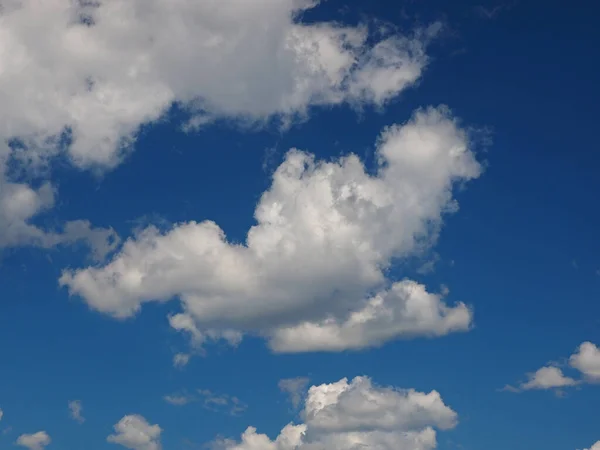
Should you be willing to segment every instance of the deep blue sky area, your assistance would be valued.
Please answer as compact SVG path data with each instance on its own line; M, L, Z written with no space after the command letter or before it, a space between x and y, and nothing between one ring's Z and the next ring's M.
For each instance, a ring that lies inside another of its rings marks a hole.
M49 448L99 450L115 446L105 441L113 426L124 414L138 413L161 426L163 449L199 449L218 435L237 438L249 424L274 437L287 422L298 419L276 384L281 378L307 376L314 385L365 374L377 384L436 391L460 416L457 428L437 434L439 450L573 450L589 447L600 438L600 387L591 383L568 389L561 396L548 389L513 393L501 390L507 384L517 385L530 372L556 361L570 377L576 375L564 362L584 340L600 344L600 209L598 205L600 157L598 126L600 33L597 22L600 6L591 1L518 1L508 2L410 0L405 2L328 0L304 17L307 22L331 20L351 24L375 19L396 24L400 30L441 20L445 26L429 47L430 61L420 80L382 109L366 106L361 112L345 106L313 107L307 119L282 132L276 125L247 130L225 120L185 134L180 128L183 113L175 111L158 123L145 126L126 162L99 176L59 162L51 172L59 193L55 207L34 220L43 227L84 217L96 226L112 227L125 239L134 228L154 223L165 230L177 222L211 220L219 224L231 241L244 242L262 192L270 186L271 176L290 148L306 150L327 161L355 152L372 171L376 138L385 126L406 122L416 108L445 104L471 133L478 158L485 166L483 174L456 193L460 211L445 217L439 240L426 257L399 261L389 271L394 278L412 277L435 291L447 285L449 303L463 301L474 308L474 329L438 338L399 339L370 350L273 355L261 339L248 337L235 349L220 344L208 345L206 355L194 357L183 371L172 367L172 355L187 348L186 338L170 329L166 315L180 311L177 301L146 305L136 317L119 321L90 310L78 296L70 297L57 281L64 267L81 267L89 262L80 246L42 249L27 246L3 250L0 259L0 407L5 412L0 427L13 429L0 437L0 448L11 448L19 433L47 430L54 440ZM178 407L164 403L163 395L200 388L241 398L248 408L239 417L209 410L196 403ZM80 398L87 421L80 426L69 419L66 403ZM430 258L437 258L434 271L425 273L417 269Z

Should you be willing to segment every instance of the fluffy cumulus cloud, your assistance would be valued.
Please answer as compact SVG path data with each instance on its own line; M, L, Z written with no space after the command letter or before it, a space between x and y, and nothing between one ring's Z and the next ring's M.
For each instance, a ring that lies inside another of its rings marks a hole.
M569 362L570 365L581 372L587 381L592 382L600 382L600 348L591 342L585 342L580 345L575 353L570 357Z
M388 340L403 336L415 336L424 335L441 336L451 332L468 330L471 320L471 312L463 303L450 307L443 302L441 295L427 292L425 285L409 280L393 283L389 289L380 291L373 297L368 299L365 305L354 311L346 318L341 320L333 317L328 317L319 321L305 321L295 325L281 327L273 331L270 344L275 351L284 352L300 352L308 350L321 351L339 351L347 349L358 349L379 344Z
M597 441L596 443L592 445L589 449L583 449L586 450L600 450L600 441Z
M119 444L131 450L161 450L160 437L162 430L158 425L150 425L145 418L139 415L128 415L124 417L114 426L115 434L108 436L107 441L111 443Z
M345 378L335 383L310 387L301 416L304 422L300 424L288 424L274 440L263 434L259 434L255 428L249 427L243 434L240 442L229 440L222 440L216 443L216 447L226 450L352 450L366 448L376 450L424 450L436 448L436 429L446 430L455 427L457 423L457 414L443 402L438 392L423 393L412 390L400 390L374 386L368 377L358 377L350 382Z
M506 385L505 390L516 392L524 390L539 389L543 390L554 389L558 389L578 385L582 383L600 383L600 348L591 342L583 342L569 358L568 362L570 367L578 371L581 376L579 381L564 374L562 369L553 364L540 368L536 372L528 374L528 381L522 383L517 387Z
M184 311L170 319L174 328L188 332L196 344L211 339L224 339L235 344L247 332L263 335L276 352L356 349L373 346L398 337L437 336L469 329L472 318L471 310L463 303L448 305L441 294L428 292L425 286L407 279L396 281L388 278L387 273L393 261L422 251L436 240L444 214L458 210L452 189L457 185L479 176L481 168L470 148L467 136L445 107L419 110L409 122L384 129L377 142L377 167L374 174L369 174L358 157L353 154L331 162L317 161L312 154L292 149L274 174L271 186L262 196L255 210L256 225L248 231L245 243L230 243L218 225L211 221L180 223L165 234L150 226L127 241L108 264L64 272L59 282L73 294L79 295L94 309L121 318L135 315L146 301L165 301L178 296Z
M52 157L65 155L78 167L110 168L119 163L132 145L141 125L157 120L176 104L192 113L190 124L200 125L225 117L247 123L260 123L276 116L286 123L305 116L311 106L349 104L361 107L367 104L382 105L418 80L427 62L425 46L438 27L434 26L406 35L382 35L371 42L369 30L365 26L347 27L332 23L302 24L297 20L303 11L319 4L314 0L180 0L125 0L71 1L3 0L0 11L0 247L28 245L47 247L83 239L89 242L98 259L109 251L116 237L111 230L96 230L84 221L65 225L64 229L48 232L34 225L36 217L53 207L57 190L48 182L29 183L31 173L43 173Z
M553 366L545 366L532 373L527 375L528 379L526 382L522 382L517 388L510 386L506 386L505 390L512 391L531 390L535 389L539 390L558 389L578 384L578 382L572 378L565 376L563 372L559 367Z
M40 431L33 434L24 434L19 436L16 442L17 445L24 447L30 450L42 450L51 443L51 439L49 435L44 431Z
M47 148L61 139L70 141L69 152L76 163L85 166L92 164L115 165L141 124L158 119L174 102L190 107L200 115L198 121L203 122L220 117L237 117L258 122L276 114L291 116L305 113L310 105L328 105L350 102L383 104L419 78L427 60L424 47L434 27L411 36L389 35L372 44L367 44L368 30L363 27L346 27L332 23L302 24L297 21L299 14L320 2L305 0L185 0L174 2L167 0L134 0L62 1L9 0L3 2L0 23L0 133L6 137L20 138L25 144Z

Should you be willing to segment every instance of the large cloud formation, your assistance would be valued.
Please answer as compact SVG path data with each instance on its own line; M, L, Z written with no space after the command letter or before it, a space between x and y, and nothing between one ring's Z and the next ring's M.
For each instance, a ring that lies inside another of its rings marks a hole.
M427 62L425 47L438 25L404 36L396 34L381 35L373 42L366 26L348 27L332 23L302 24L297 19L302 12L317 5L319 1L299 0L96 0L3 0L0 4L0 202L0 248L29 244L48 247L84 239L90 243L98 259L111 250L116 238L112 230L97 230L82 221L70 226L78 229L47 232L32 224L36 217L53 206L56 188L44 181L33 186L16 180L13 171L41 173L53 157L66 155L77 167L103 169L116 166L131 149L141 125L160 119L175 104L193 114L189 124L198 126L223 117L256 124L276 117L286 123L306 116L310 106L348 104L381 106L418 80Z
M368 31L363 27L346 27L331 23L301 24L296 21L299 13L319 3L306 0L179 0L128 0L68 1L4 0L0 17L0 136L21 138L27 145L46 147L67 131L71 142L69 153L78 165L115 165L141 124L158 119L174 102L191 107L206 121L220 117L237 117L253 121L264 120L275 114L290 116L304 113L312 105L331 105L349 102L383 104L418 79L427 61L424 51L428 31L409 38L396 35L388 36L373 45L367 44Z
M164 234L151 226L128 240L108 265L64 272L60 280L74 294L81 295L93 309L121 318L132 316L148 301L167 301L176 296L180 298L184 312L170 318L174 328L188 331L196 342L209 338L223 337L233 343L239 342L239 333L252 332L265 336L275 351L343 350L369 347L402 336L436 336L469 329L472 317L470 309L463 302L450 307L443 300L443 294L429 293L424 286L411 280L393 281L385 276L394 259L409 256L431 244L437 236L444 214L458 209L452 194L455 184L478 177L481 168L470 149L467 136L445 107L417 111L410 122L385 129L377 141L378 166L374 175L369 175L356 154L331 162L317 161L311 154L292 149L274 174L270 189L263 194L255 212L257 224L249 230L244 244L230 243L217 224L209 221L182 223Z
M263 434L259 434L254 427L249 427L243 434L239 443L228 439L216 442L215 447L224 450L356 450L366 448L374 450L427 450L436 448L436 433L435 428L443 430L454 428L457 423L457 414L444 403L438 392L423 393L412 390L400 390L374 386L368 377L358 377L349 382L346 378L335 383L312 386L309 390L301 416L304 422L298 425L288 424L274 440Z

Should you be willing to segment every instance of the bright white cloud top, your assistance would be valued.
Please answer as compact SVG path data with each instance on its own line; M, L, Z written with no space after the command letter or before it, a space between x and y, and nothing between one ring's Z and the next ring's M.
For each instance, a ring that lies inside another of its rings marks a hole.
M332 105L348 102L383 104L418 79L427 61L423 48L431 31L425 31L412 37L390 35L371 46L366 43L367 30L328 23L305 25L297 22L298 15L319 2L304 0L229 0L225 1L105 0L94 2L34 1L4 1L0 30L0 124L4 137L19 137L34 145L45 147L46 139L58 137L69 127L73 142L68 151L76 164L111 166L118 163L126 145L131 142L141 124L158 119L174 102L190 107L200 115L202 122L224 116L260 122L278 113L286 117L304 114L311 105Z
M348 27L332 23L300 24L298 17L319 2L304 0L228 0L224 1L104 0L89 2L12 0L3 2L0 20L0 219L0 248L27 244L48 247L80 240L89 241L98 260L113 248L116 237L111 230L95 230L86 222L67 223L64 230L47 232L30 224L32 218L53 207L57 190L48 182L36 187L12 181L8 163L15 160L20 170L40 172L54 156L66 155L77 167L103 169L116 166L131 149L141 125L160 119L174 104L188 110L192 117L188 125L196 126L224 118L247 123L260 123L276 117L286 124L305 117L311 106L349 104L359 107L369 104L381 106L418 80L427 62L426 43L439 28L437 24L407 36L395 34L381 35L374 44L368 44L369 30L365 27ZM10 148L3 141L15 143Z
M438 392L423 393L412 390L401 390L374 386L368 377L358 377L349 382L346 378L334 383L310 387L301 416L304 423L287 425L274 440L263 434L259 434L254 427L249 427L243 434L240 442L226 440L218 441L216 447L226 450L317 450L323 449L338 450L365 448L377 450L426 450L436 448L436 429L445 430L453 428L457 425L457 413L445 404Z
M585 342L580 345L575 353L569 358L569 364L574 368L580 371L588 382L600 382L600 348L591 342Z
M170 319L173 327L189 332L195 342L222 337L233 343L239 342L239 333L255 333L265 336L273 350L280 352L333 351L370 347L398 337L437 336L469 329L473 314L465 304L447 305L441 295L428 292L424 286L411 280L391 281L385 275L394 258L408 257L424 249L436 240L444 214L458 209L452 193L456 185L479 176L481 168L469 146L467 135L444 107L417 111L409 123L384 130L377 142L378 167L375 175L368 174L357 156L351 155L334 162L316 161L312 154L292 149L273 176L271 188L264 193L255 211L256 225L250 229L245 244L230 243L218 225L210 221L182 223L163 234L151 226L128 240L110 262L104 266L64 272L59 282L81 297L94 309L121 318L135 315L145 302L180 298L184 312Z

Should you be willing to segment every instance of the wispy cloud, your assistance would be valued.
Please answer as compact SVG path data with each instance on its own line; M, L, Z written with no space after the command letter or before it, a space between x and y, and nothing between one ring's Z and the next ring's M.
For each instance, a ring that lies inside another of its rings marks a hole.
M173 358L173 366L177 368L182 368L186 366L189 362L190 358L190 355L185 353L177 353Z
M233 415L238 415L247 409L247 405L235 396L231 396L227 394L218 394L206 389L197 389L194 393L182 392L163 396L163 399L168 403L175 406L183 406L192 403L201 403L205 409L217 412L224 412Z
M174 395L166 395L162 398L168 403L177 406L182 406L196 400L193 396L186 394L176 394Z
M203 405L208 410L219 412L226 412L232 415L238 415L247 409L247 405L236 397L225 394L218 394L214 393L209 390L198 390L199 395L202 397Z
M432 254L430 258L426 260L422 263L420 267L417 268L417 273L424 275L429 274L434 272L436 266L439 262L441 258L439 254L435 253Z
M285 393L289 395L289 398L294 407L294 408L298 408L303 399L305 392L309 382L309 378L305 377L298 377L285 379L280 380L278 384L280 390Z
M474 8L476 14L485 19L491 20L497 18L501 14L510 10L516 6L517 2L513 1L514 2L510 2L494 5L496 6L487 6L479 5Z
M68 407L70 412L71 419L72 418L79 423L81 423L85 422L85 418L83 417L82 412L83 409L82 404L80 400L73 400L68 403Z

